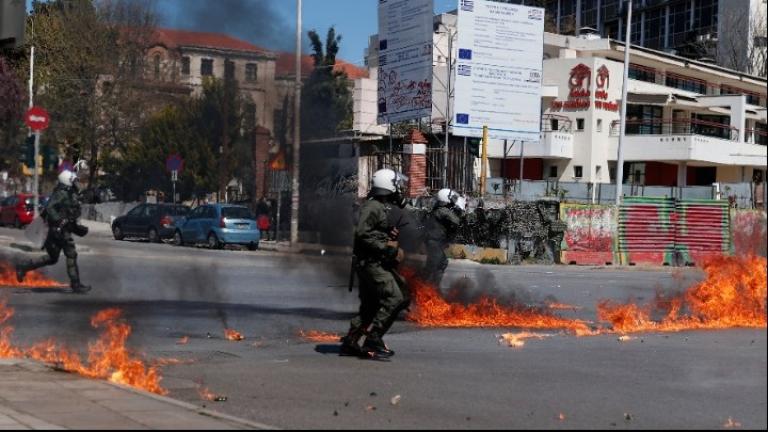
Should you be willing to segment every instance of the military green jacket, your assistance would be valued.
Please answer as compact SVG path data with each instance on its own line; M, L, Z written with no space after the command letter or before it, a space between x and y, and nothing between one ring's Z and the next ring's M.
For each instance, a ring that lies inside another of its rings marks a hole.
M462 219L455 211L444 206L436 206L428 216L426 239L432 241L447 243L452 240L455 234L462 222Z
M54 190L45 208L45 216L49 226L59 225L61 221L66 220L74 222L81 216L81 206L74 188L59 185Z
M391 247L388 246L390 227L388 220L389 207L383 203L375 199L369 199L361 206L359 220L355 230L354 243L354 252L358 259L363 260L385 261L390 258L393 252Z

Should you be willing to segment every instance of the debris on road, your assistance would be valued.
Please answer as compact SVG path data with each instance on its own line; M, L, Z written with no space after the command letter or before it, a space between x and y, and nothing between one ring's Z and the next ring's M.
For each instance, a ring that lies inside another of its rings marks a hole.
M183 336L185 337L181 337L177 342L177 345L186 345L189 341L189 337L187 336Z
M638 338L626 335L623 335L619 337L618 336L617 341L622 342L626 342L637 339Z
M230 329L225 329L224 332L226 339L238 342L244 340L245 338L242 334L234 330Z
M401 395L395 395L395 396L391 398L390 402L394 407L394 405L398 405L401 399Z
M565 421L566 417L564 413L559 413L558 417L557 417L560 422Z
M734 418L730 417L729 416L727 420L723 425L724 428L739 428L743 425L739 422L732 419Z
M522 348L525 344L525 339L542 339L553 336L552 334L548 334L525 332L519 333L506 333L499 336L499 344L504 344L505 342L509 346L515 348Z

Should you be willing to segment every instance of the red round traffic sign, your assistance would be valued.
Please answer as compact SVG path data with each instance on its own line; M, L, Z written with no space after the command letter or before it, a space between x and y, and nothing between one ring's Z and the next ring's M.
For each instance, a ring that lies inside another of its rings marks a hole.
M50 119L48 112L44 109L40 107L32 107L26 112L25 117L25 122L27 126L34 131L38 131L46 129L49 125Z

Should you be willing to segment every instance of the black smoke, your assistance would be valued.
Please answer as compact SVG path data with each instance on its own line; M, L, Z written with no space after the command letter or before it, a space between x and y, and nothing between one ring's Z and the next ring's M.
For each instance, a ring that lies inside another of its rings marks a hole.
M270 50L290 51L295 49L295 26L292 16L285 17L275 9L275 2L263 0L221 0L217 1L203 0L163 0L158 8L159 22L160 26L195 31L223 33L245 40Z

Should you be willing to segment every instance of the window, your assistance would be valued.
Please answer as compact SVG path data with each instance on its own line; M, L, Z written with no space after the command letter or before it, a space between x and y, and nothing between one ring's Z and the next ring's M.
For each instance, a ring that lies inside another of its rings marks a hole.
M559 131L559 120L555 118L551 118L550 120L551 128L552 131Z
M619 0L603 0L601 3L602 12L601 15L602 20L609 20L620 17L621 13L620 7ZM618 34L618 28L617 31Z
M577 131L583 131L585 128L585 120L586 119L580 118L578 119L577 120Z
M756 47L765 48L768 44L768 38L764 36L756 36L754 39L754 46Z
M257 123L256 116L256 105L253 103L247 103L244 108L243 117L243 127L246 131L250 131L254 129Z
M225 60L225 79L228 80L234 80L235 78L235 63L229 60Z
M596 180L600 180L602 175L602 167L601 165L597 165L596 168Z
M156 54L153 59L154 79L156 80L160 80L161 64L161 58L160 54Z
M690 2L683 1L681 2L676 2L670 5L669 18L669 39L667 43L667 47L676 47L686 43L687 33L691 23L690 16Z
M201 67L200 71L202 76L213 76L213 60L211 59L201 59Z
M257 64L253 63L250 63L246 64L246 81L250 82L254 82L257 81Z
M695 5L693 27L694 32L701 35L710 34L716 35L718 22L718 6L719 0L697 0Z
M582 8L581 15L581 26L586 27L597 28L598 24L598 0L582 0L581 4Z
M582 178L583 176L583 166L574 166L574 177L577 178Z
M753 93L737 88L726 85L721 85L721 95L746 95L747 103L755 105L759 105L760 99L760 94Z
M657 9L646 12L646 22L644 34L644 46L653 49L660 49L664 47L665 25L665 20L664 9Z
M557 166L554 165L549 167L549 177L552 178L557 178L558 176L558 166Z
M631 43L633 44L642 45L641 35L642 25L641 23L642 19L642 14L638 11L634 11L634 5L633 7L633 11L631 31L630 30ZM623 35L622 40L625 40L625 35Z
M663 117L663 108L656 106L628 104L626 118L626 133L631 135L644 134L661 134L663 125L662 121Z
M706 94L707 90L707 85L706 81L701 80L671 73L667 73L666 80L666 86L702 94Z
M602 132L603 120L598 118L597 121L596 126L596 130L598 133Z
M136 217L142 214L143 213L146 206L139 206L129 211L131 212L128 212L127 216L132 217Z
M629 79L633 79L653 83L655 83L656 79L656 73L655 69L643 66L632 64L630 64L628 75L629 74Z
M186 76L190 75L190 57L186 56L185 55L182 59L181 73Z

